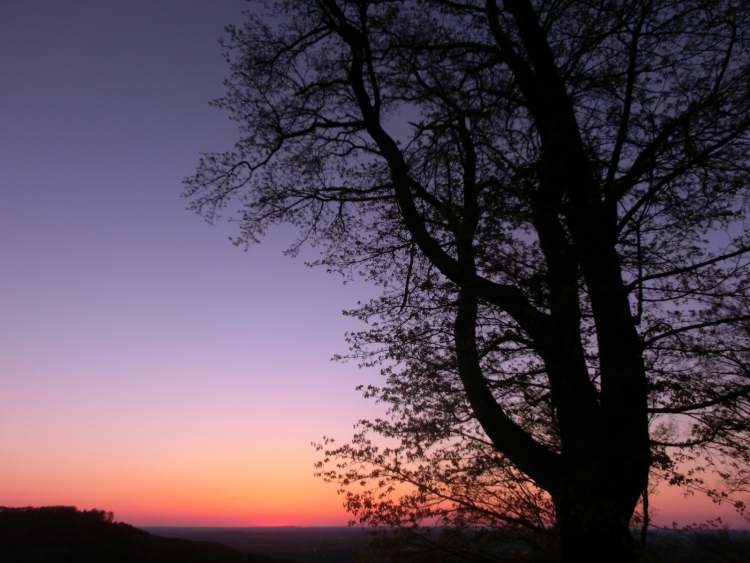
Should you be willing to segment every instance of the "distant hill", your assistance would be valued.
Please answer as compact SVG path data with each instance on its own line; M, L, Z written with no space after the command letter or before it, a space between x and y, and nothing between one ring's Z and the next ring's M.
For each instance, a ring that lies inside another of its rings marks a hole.
M245 554L239 552L227 546L212 542L160 537L123 523L114 522L111 513L98 510L80 511L72 507L13 508L0 507L0 560L4 563L144 563L148 562L169 563L285 563L281 560Z

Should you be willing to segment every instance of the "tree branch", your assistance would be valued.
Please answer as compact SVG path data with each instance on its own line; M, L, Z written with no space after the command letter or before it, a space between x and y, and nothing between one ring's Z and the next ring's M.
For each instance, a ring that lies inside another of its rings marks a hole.
M558 487L559 473L559 456L542 445L512 420L497 403L488 387L480 366L476 342L477 299L470 291L462 289L459 295L455 326L455 340L459 374L470 403L479 423L497 448L508 456L519 469L530 476L543 488L548 491L553 491Z

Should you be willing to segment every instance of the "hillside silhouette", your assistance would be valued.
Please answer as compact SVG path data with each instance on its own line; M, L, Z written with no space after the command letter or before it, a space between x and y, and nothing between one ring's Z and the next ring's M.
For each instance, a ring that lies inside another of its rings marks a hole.
M126 524L114 522L112 513L99 510L78 511L75 507L57 506L34 508L14 508L0 507L0 559L4 563L140 563L148 561L169 563L285 563L279 559L243 554L227 546L212 542L159 537Z

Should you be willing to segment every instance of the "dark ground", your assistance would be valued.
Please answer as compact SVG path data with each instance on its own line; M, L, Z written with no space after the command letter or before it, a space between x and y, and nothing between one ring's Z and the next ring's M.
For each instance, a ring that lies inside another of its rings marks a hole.
M162 536L194 540L210 541L224 544L242 552L249 552L265 555L270 555L303 563L351 563L368 559L369 534L367 530L343 527L267 527L245 528L159 527L147 527L147 531Z
M374 553L370 545L370 531L361 529L340 527L302 528L292 527L246 528L198 528L160 527L146 529L155 534L186 539L216 542L231 546L239 551L279 557L304 563L385 563L388 557ZM750 531L713 530L690 531L652 530L649 536L649 546L639 563L750 563ZM470 561L461 557L451 558L447 553L438 551L430 553L414 553L394 560L400 562L447 562ZM510 560L522 562L545 563L551 560L548 554L529 555ZM510 561L504 557L497 555L497 559L490 557L485 561ZM503 553L496 545L495 553ZM457 542L451 541L451 547L455 547Z
M113 522L111 513L96 510L78 511L71 507L0 508L0 563L304 563L458 563L468 561L465 557L448 555L449 551L457 552L460 544L476 549L483 534L479 531L449 532L446 528L420 532L417 538L430 538L430 550L404 548L407 542L399 541L392 558L375 552L370 545L370 531L356 528L336 527L303 528L299 527L241 528L154 527L143 530L123 523ZM688 531L654 530L649 534L649 547L639 563L750 563L750 531L713 530ZM473 558L472 561L507 561L509 542L495 539L485 543L484 558ZM534 555L515 550L515 562L546 563L551 560L548 553ZM388 543L392 546L397 534L387 533ZM448 550L437 547L442 543Z

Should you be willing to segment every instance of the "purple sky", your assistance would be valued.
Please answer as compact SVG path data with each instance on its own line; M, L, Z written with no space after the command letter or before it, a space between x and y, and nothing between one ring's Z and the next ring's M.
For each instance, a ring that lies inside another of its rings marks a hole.
M182 512L141 502L124 505L122 499L149 493L130 477L162 457L169 468L180 464L178 452L219 448L217 465L202 476L186 478L188 488L205 478L252 473L262 464L287 463L291 481L318 486L332 498L327 509L340 505L333 490L313 480L311 441L326 433L348 438L354 420L373 409L352 389L367 376L353 366L330 363L332 353L345 351L344 331L355 326L339 314L368 291L361 286L343 286L338 279L280 254L291 233L280 230L246 253L228 243L228 226L212 227L185 210L180 181L192 172L200 152L228 148L235 137L228 119L207 103L222 94L226 69L217 42L225 25L237 21L245 3L240 0L99 0L39 1L3 0L0 4L0 55L2 124L0 128L0 258L0 459L11 461L0 466L0 504L97 504L141 521L155 521L157 511L173 522ZM82 495L80 488L106 470L115 475L118 494ZM250 520L290 510L255 509L250 492L245 507Z

